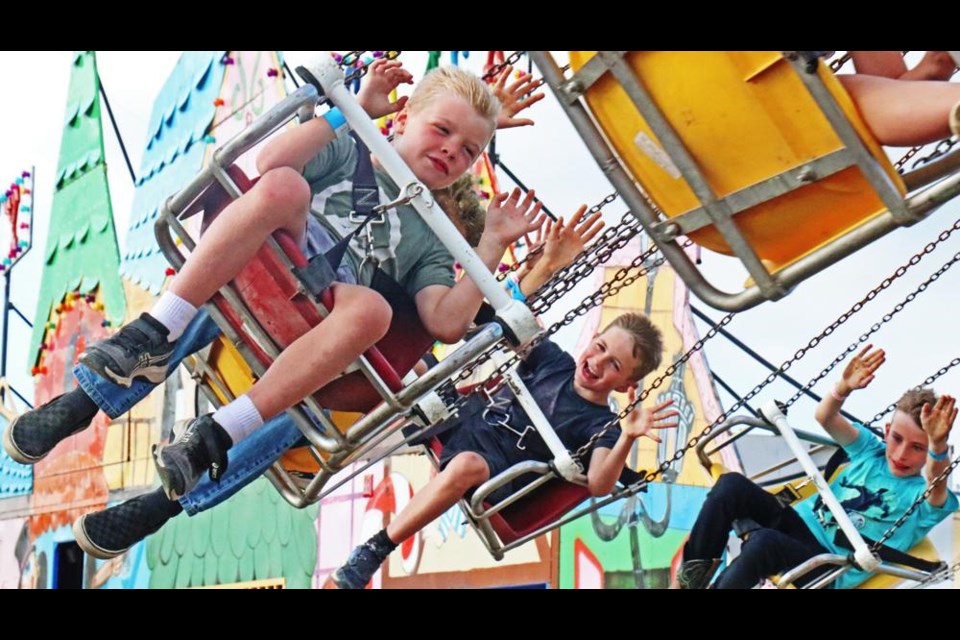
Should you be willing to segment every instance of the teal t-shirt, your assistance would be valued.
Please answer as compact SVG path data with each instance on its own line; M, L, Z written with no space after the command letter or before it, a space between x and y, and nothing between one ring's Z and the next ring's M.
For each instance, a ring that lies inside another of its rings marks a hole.
M921 475L904 478L895 477L889 470L885 456L885 444L869 430L855 423L860 433L855 441L844 448L851 462L841 470L830 486L853 523L864 537L877 541L926 489L926 479ZM886 544L898 550L908 552L937 524L958 508L958 498L948 490L947 501L939 508L932 507L927 501L922 502L904 524L900 526ZM821 544L833 553L844 555L850 551L833 543L838 527L818 494L814 494L793 507ZM833 583L838 588L852 588L871 576L866 572L851 569Z
M373 239L373 255L382 270L394 278L412 296L425 287L431 285L454 286L454 260L449 252L412 206L404 205L388 210L383 216L368 223ZM342 136L322 149L304 168L303 176L310 185L312 195L311 212L338 241L353 231L362 221L355 215L351 217L353 177L358 153L352 136ZM364 260L367 254L367 234L365 228L350 243L346 258L350 260L361 284L370 285L374 264ZM380 204L395 200L400 189L386 173L375 169L376 178L380 189Z

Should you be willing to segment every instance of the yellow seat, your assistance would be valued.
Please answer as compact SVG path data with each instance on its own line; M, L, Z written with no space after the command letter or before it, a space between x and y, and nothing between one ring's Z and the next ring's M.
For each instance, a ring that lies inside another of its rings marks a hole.
M721 199L843 148L841 141L791 65L778 52L629 51L624 58L679 137L715 195ZM739 212L733 220L771 274L888 210L859 168L852 166ZM591 112L642 190L666 216L673 218L702 206L620 84L609 72L588 88L585 98ZM906 191L901 179L865 125L840 83L822 63L818 73L864 142L901 194ZM711 224L687 234L697 244L723 254L733 255L730 245ZM569 56L574 70L580 69L596 52L572 51Z

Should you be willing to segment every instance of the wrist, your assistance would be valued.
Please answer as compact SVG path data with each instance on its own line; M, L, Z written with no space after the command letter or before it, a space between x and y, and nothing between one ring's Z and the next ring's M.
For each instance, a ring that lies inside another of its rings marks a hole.
M944 441L940 443L931 443L927 453L928 457L929 458L935 461L941 461L947 459L949 450L947 445Z
M830 392L832 397L837 401L842 403L847 399L852 391L849 385L842 381L838 382L832 387Z
M325 113L322 116L330 126L334 134L334 136L338 138L346 134L350 131L350 127L340 109L336 107L333 107Z

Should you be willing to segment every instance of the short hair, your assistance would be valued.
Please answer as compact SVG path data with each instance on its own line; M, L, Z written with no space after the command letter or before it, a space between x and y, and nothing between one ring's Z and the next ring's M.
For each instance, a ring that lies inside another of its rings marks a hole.
M485 225L485 218L486 212L480 201L474 186L475 178L469 173L462 176L449 186L441 189L434 190L433 194L437 203L462 231L465 238L472 247L478 247Z
M931 388L923 387L917 387L909 390L904 393L896 403L895 408L900 411L909 415L915 422L917 426L922 428L921 413L924 404L934 405L938 399L935 393Z
M639 363L631 374L632 380L638 380L660 367L663 349L663 338L660 329L645 315L641 313L624 313L614 320L602 331L605 332L614 327L618 328L628 333L634 341L633 356L639 359Z
M487 85L476 75L456 67L437 67L426 74L416 87L405 107L411 113L418 111L431 102L440 94L448 92L462 98L494 127L501 108L500 101L495 97Z

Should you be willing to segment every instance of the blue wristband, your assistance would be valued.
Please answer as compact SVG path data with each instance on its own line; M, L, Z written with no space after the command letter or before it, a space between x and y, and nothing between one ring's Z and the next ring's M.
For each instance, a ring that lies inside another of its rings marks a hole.
M506 280L506 285L514 299L524 303L526 303L526 296L522 292L518 283L511 278L509 276Z
M335 107L327 111L323 116L327 121L337 138L349 132L350 128L344 116L339 108Z
M932 450L928 449L927 455L931 459L935 461L941 461L947 459L949 451L949 449L941 454L935 454Z

